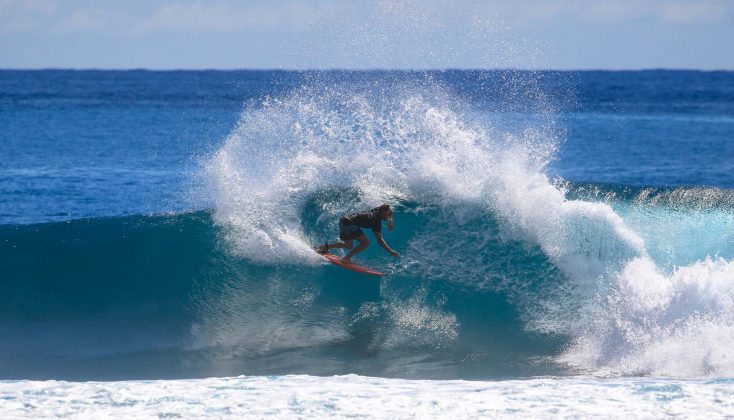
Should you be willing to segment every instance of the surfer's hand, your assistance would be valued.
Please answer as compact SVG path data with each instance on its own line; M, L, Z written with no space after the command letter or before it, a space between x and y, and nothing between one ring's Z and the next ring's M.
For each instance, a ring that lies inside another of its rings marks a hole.
M397 257L401 255L398 252L394 251L390 251L390 254L395 257Z

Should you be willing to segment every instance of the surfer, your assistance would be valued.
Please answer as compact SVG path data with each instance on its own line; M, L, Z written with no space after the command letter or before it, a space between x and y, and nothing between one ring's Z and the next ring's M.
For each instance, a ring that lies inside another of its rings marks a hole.
M383 238L381 231L383 219L388 221L387 227L389 231L392 231L394 224L393 210L389 204L382 204L384 205L366 211L348 214L342 217L339 221L339 236L342 241L331 244L326 243L318 248L318 252L325 253L330 249L335 248L344 248L352 250L341 260L346 263L351 263L351 258L355 255L363 251L369 246L370 242L368 238L360 228L368 228L373 231L378 242L387 252L396 257L400 255L399 253L390 248ZM355 239L360 243L357 247L353 249L353 240Z

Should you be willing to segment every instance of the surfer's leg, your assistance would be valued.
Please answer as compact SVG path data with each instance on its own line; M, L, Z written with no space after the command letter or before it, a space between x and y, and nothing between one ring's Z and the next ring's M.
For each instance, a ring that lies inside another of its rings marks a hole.
M321 245L316 248L318 253L325 253L329 251L331 249L338 248L342 248L351 249L353 246L353 241L349 240L349 241L336 242L334 243Z
M353 241L349 240L351 241L345 241L328 244L328 249L337 248L344 248L351 249L353 246Z
M347 262L351 262L351 258L355 255L361 252L369 246L370 242L366 235L362 234L355 239L360 242L358 246L350 251L341 261Z
M360 228L356 225L342 218L339 223L340 232L339 233L340 242L325 245L320 248L325 252L333 248L341 248L352 249L353 245L353 240L358 238L364 235Z

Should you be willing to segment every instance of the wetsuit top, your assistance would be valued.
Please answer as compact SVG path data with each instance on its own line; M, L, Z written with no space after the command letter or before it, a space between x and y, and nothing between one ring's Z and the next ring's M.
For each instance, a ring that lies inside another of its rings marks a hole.
M380 217L380 213L379 208L375 208L370 210L346 215L345 218L348 221L362 228L368 228L376 232L381 232L382 223L382 218Z

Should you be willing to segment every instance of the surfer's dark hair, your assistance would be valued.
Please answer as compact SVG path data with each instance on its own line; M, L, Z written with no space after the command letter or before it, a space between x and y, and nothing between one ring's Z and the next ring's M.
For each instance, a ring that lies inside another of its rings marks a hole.
M383 204L378 207L378 208L381 213L390 211L391 210L391 206L388 204Z

